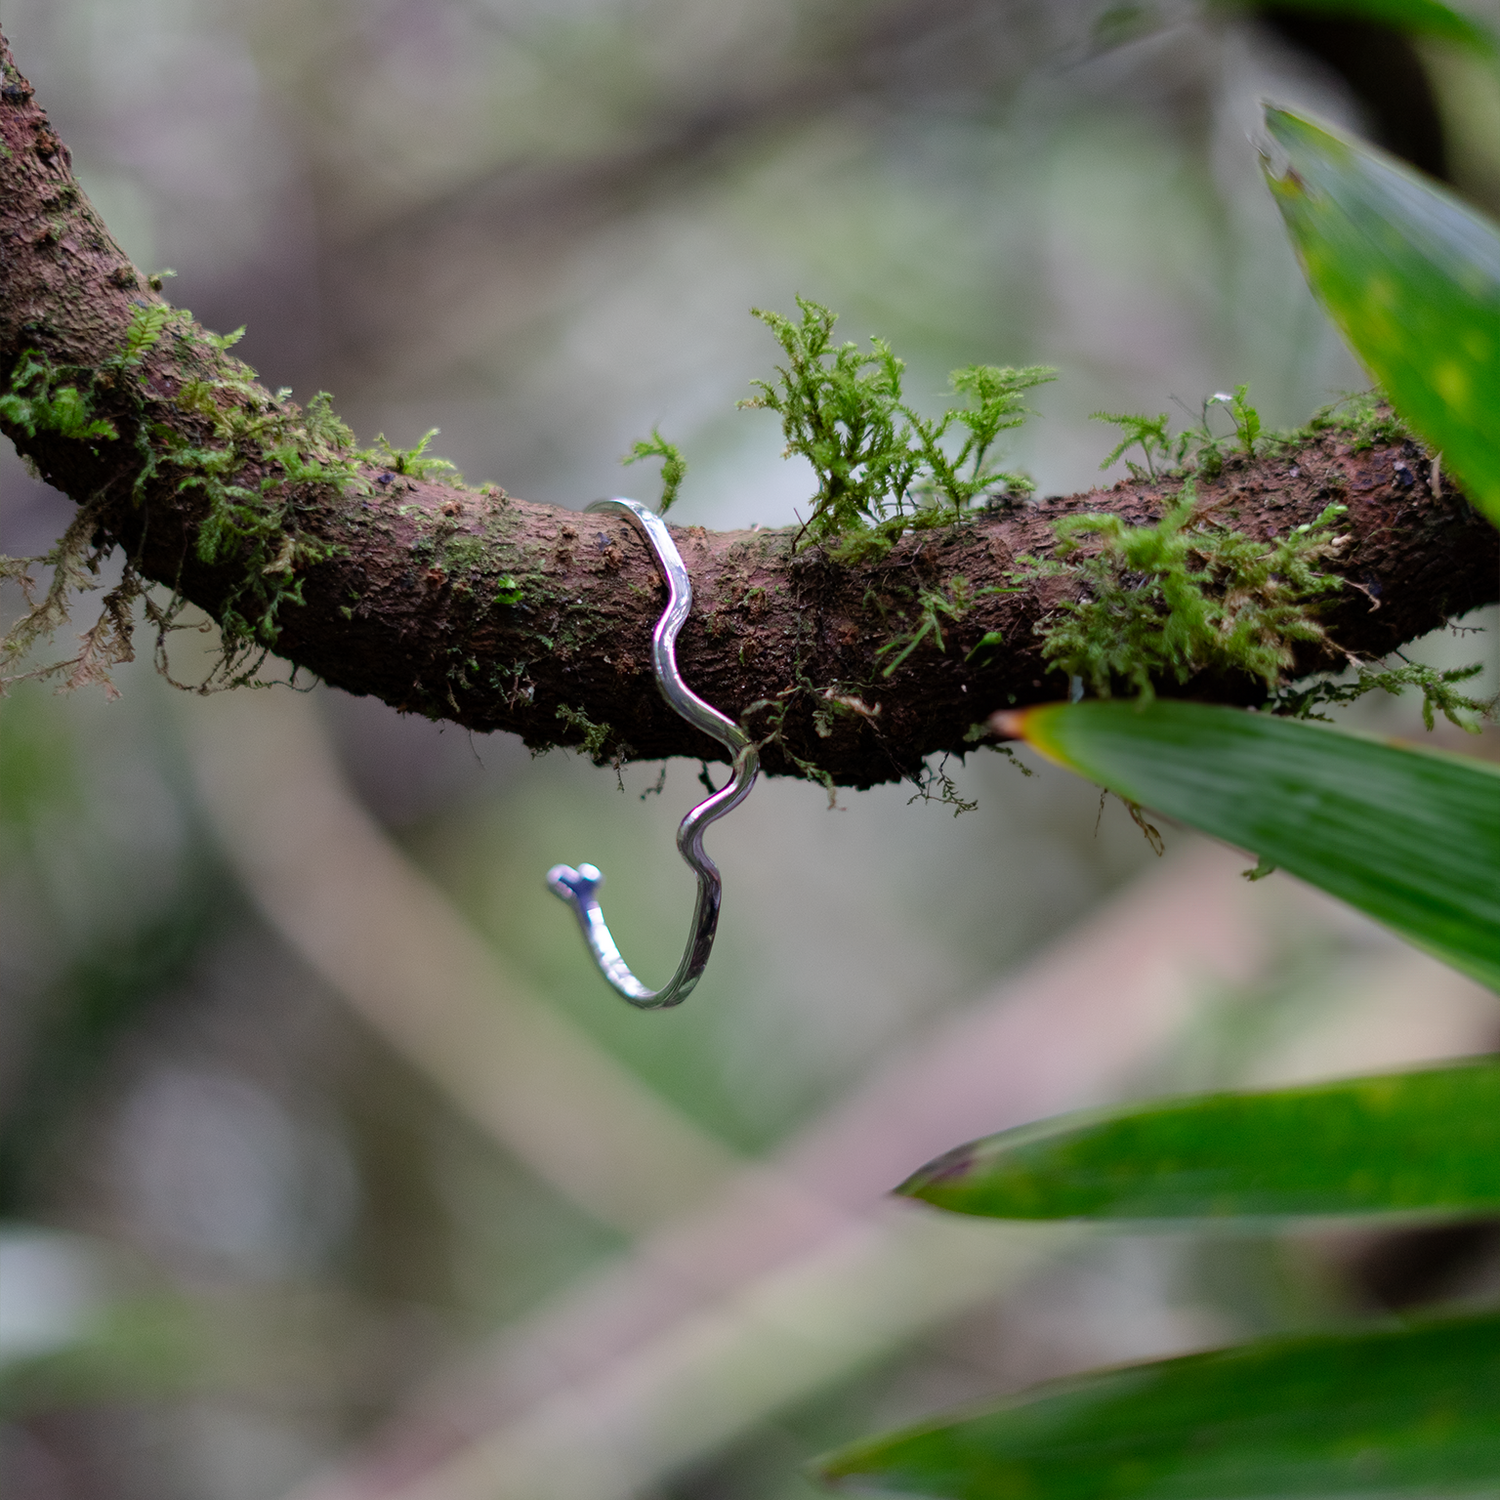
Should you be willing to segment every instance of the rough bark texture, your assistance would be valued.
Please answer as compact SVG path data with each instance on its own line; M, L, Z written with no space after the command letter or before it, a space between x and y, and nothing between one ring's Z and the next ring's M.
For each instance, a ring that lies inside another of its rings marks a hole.
M482 730L510 729L534 745L585 744L602 759L723 754L662 705L649 672L649 639L665 593L646 544L629 523L426 482L369 463L355 486L279 481L275 462L246 442L231 481L277 507L296 558L300 578L302 602L281 601L275 653L348 690ZM696 691L770 740L763 761L773 775L811 762L841 785L864 786L917 772L926 754L972 748L965 735L997 707L1062 697L1068 684L1044 665L1034 628L1069 586L1055 577L1015 592L984 595L885 678L879 650L916 629L920 591L944 589L959 575L976 591L1010 583L1017 555L1050 552L1053 522L1066 514L1110 510L1135 523L1156 519L1177 486L1130 483L977 516L956 526L909 536L878 564L843 567L813 548L794 554L789 532L675 533L695 586L695 607L679 642L681 669ZM297 408L245 383L247 370L181 322L128 369L118 359L139 308L160 303L73 182L68 156L0 38L0 390L29 349L83 374L96 413L115 424L117 440L92 442L0 424L48 481L90 508L103 534L125 546L144 575L170 585L219 618L250 568L265 572L264 551L205 564L194 547L208 502L165 457L171 438L211 446L214 421L181 399L185 383L217 380L217 406L296 419ZM1349 507L1339 526L1350 536L1333 567L1351 582L1323 614L1334 649L1298 662L1303 670L1342 663L1344 652L1375 657L1500 594L1497 534L1449 487L1433 490L1431 467L1411 444L1356 453L1330 434L1289 457L1237 462L1199 489L1202 506L1250 535L1269 539L1312 519L1335 497ZM1188 690L1250 702L1256 684L1220 681ZM990 631L1002 632L1004 647L969 661L971 650Z

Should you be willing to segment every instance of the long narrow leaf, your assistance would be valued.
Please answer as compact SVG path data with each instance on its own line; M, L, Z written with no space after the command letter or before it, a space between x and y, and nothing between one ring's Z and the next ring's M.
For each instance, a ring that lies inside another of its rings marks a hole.
M1477 760L1399 746L1331 728L1223 707L1163 700L1140 704L1116 700L1001 712L991 721L1003 735L1027 740L1045 755L1125 797L1253 853L1360 909L1424 949L1493 988L1500 989L1500 768Z
M955 1212L1009 1219L1177 1220L1412 1212L1470 1214L1500 1210L1500 1064L1481 1063L1256 1093L1224 1093L1154 1102L1102 1114L1074 1115L1010 1130L952 1151L915 1174L898 1191Z
M1462 479L1470 496L1500 524L1500 257L1500 231L1451 194L1385 155L1279 108L1266 108L1267 128L1286 156L1286 171L1267 176L1310 284L1361 359L1379 379L1397 409L1442 453L1443 464Z
M1300 11L1307 14L1383 23L1405 33L1448 42L1487 56L1495 55L1496 46L1495 34L1489 27L1438 0L1282 0L1277 9ZM1216 8L1241 10L1253 8L1244 0L1216 0Z
M834 1454L819 1465L823 1477L859 1490L976 1500L1232 1500L1278 1497L1494 1494L1500 1474L1500 1318L1490 1315L1409 1329L1281 1339L1058 1382L974 1415L868 1441Z

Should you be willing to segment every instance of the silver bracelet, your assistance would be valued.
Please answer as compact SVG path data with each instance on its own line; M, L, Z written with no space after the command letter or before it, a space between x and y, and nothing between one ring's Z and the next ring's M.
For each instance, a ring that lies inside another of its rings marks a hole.
M706 827L739 805L752 789L759 767L757 748L738 725L691 691L680 676L675 653L676 638L692 607L692 590L686 567L663 521L652 511L631 499L613 498L592 502L587 511L620 510L636 521L652 548L668 587L670 599L653 632L652 657L655 680L664 699L683 718L724 745L732 754L732 777L726 785L692 808L679 825L676 842L680 853L699 878L692 928L681 962L667 985L653 991L640 982L625 963L604 919L597 894L605 876L592 864L554 866L547 874L547 886L572 908L597 966L611 986L631 1004L644 1009L668 1008L683 1001L700 980L713 946L722 899L721 872L702 847Z

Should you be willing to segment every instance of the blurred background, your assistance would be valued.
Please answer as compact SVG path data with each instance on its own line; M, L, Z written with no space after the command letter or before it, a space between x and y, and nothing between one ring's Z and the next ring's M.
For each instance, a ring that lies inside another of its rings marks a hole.
M1494 1228L1104 1238L947 1220L883 1196L912 1169L965 1138L1070 1108L1171 1090L1333 1075L1500 1047L1495 999L1281 877L1246 884L1243 859L1168 827L1160 861L1120 807L1063 773L983 753L946 764L950 801L770 782L711 836L727 885L722 935L706 980L681 1011L640 1015L609 994L541 876L556 861L599 863L626 956L649 980L676 962L693 895L671 833L700 791L694 764L610 769L433 724L319 688L198 697L172 690L144 660L118 674L119 699L22 683L0 705L0 1481L9 1500L565 1500L791 1500L814 1493L799 1466L837 1441L1052 1375L1500 1289ZM426 429L472 479L570 507L619 490L654 499L655 476L617 463L654 426L683 446L692 469L674 520L716 527L787 524L811 490L768 415L734 409L777 351L748 310L811 295L841 312L846 336L891 338L918 403L939 401L948 368L971 361L1058 366L1010 455L1048 494L1089 487L1114 437L1090 411L1191 411L1210 393L1246 381L1267 425L1289 425L1365 379L1306 293L1256 163L1257 99L1268 95L1374 135L1492 211L1500 209L1500 89L1492 69L1449 47L1289 10L1087 5L1080 0L4 0L3 28L95 202L131 257L212 328L249 327L240 349L268 385L331 391L360 436L413 444ZM44 552L70 505L0 454L0 551ZM1493 610L1415 648L1442 666L1496 658ZM1414 706L1363 705L1359 723L1420 736ZM202 641L179 636L173 671L190 682ZM1439 743L1493 757L1496 741L1441 730Z

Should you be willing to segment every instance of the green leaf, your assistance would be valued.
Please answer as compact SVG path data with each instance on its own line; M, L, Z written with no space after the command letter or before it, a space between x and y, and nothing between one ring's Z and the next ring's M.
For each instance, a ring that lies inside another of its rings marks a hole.
M897 1191L954 1212L1008 1219L1186 1219L1414 1212L1465 1214L1500 1210L1500 1065L1486 1062L1264 1092L1220 1093L1056 1119L1007 1131L952 1151L918 1172Z
M1500 990L1500 767L1440 752L1407 748L1324 726L1223 707L1159 699L1150 703L1102 701L1001 712L990 721L1003 737L1026 740L1047 756L1119 794L1246 850L1349 903L1480 982Z
M1493 1314L1412 1328L1278 1339L1053 1383L959 1420L932 1424L851 1446L820 1463L822 1477L862 1490L972 1500L1247 1500L1257 1497L1494 1493L1500 1463L1500 1319Z
M1449 42L1484 55L1495 55L1497 48L1495 33L1484 24L1437 0L1279 0L1277 10L1292 10L1311 15L1332 16L1383 23L1403 32ZM1241 0L1219 0L1218 9L1247 9Z
M1286 155L1286 171L1278 177L1267 167L1267 178L1313 291L1399 410L1442 454L1443 465L1459 475L1472 499L1500 524L1500 234L1493 225L1446 191L1376 150L1331 132L1284 110L1266 107L1267 129Z

